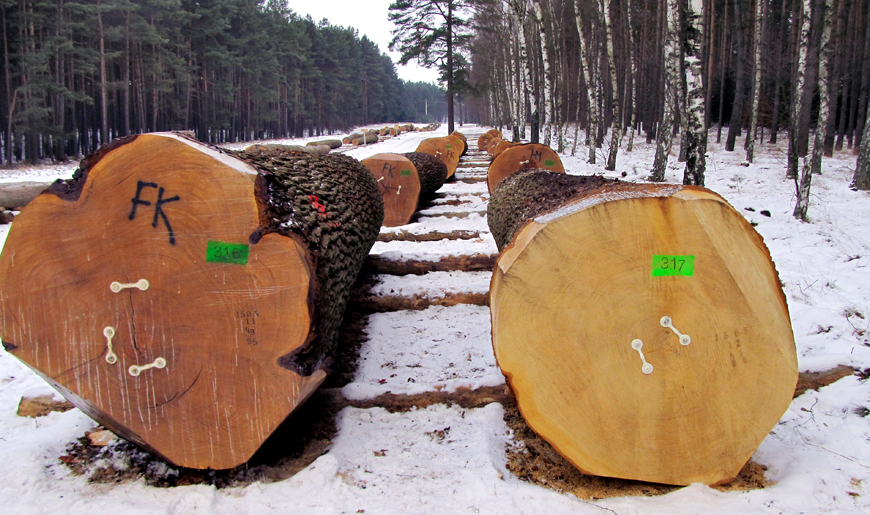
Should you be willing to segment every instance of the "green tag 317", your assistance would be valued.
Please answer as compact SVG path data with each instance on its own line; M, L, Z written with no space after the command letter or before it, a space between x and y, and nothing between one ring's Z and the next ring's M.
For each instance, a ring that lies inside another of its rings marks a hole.
M694 276L694 255L654 255L652 259L652 277L665 276Z

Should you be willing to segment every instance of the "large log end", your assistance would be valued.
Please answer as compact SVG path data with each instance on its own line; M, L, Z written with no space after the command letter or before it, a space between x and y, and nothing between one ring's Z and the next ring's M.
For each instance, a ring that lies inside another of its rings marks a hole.
M785 297L765 244L744 218L716 194L702 188L667 185L639 185L599 180L598 185L530 220L517 231L498 259L491 285L493 345L497 360L518 399L518 406L531 427L580 470L591 474L681 485L695 483L716 484L735 477L790 404L798 376L796 353ZM492 195L497 203L501 187Z
M261 217L257 171L243 162L172 134L150 134L127 139L92 158L69 186L38 196L16 219L0 257L0 335L7 350L40 373L77 406L110 429L184 467L223 469L244 463L280 423L317 388L327 373L320 367L306 376L280 365L279 359L302 348L310 338L312 274L309 253L297 238L274 233L260 237Z

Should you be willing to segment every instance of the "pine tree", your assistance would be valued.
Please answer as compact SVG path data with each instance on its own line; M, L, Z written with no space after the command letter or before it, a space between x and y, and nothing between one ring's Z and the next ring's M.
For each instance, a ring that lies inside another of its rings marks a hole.
M470 3L466 0L398 0L391 4L389 18L396 26L389 48L401 53L399 64L406 64L414 59L423 67L436 66L440 72L440 78L447 86L448 132L454 132L454 96L456 92L455 83L459 66L464 61L456 59L456 55L467 42L470 36L468 32Z

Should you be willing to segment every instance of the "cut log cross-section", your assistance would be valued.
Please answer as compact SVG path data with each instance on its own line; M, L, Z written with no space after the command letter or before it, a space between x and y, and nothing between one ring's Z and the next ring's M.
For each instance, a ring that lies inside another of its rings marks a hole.
M266 151L241 153L253 159L250 164L176 135L154 134L123 139L87 158L70 183L58 183L34 200L16 219L0 257L0 331L5 349L38 372L83 411L118 434L184 467L224 469L246 462L271 432L324 381L349 290L381 226L382 210L375 180L359 163L349 157Z
M444 162L447 167L447 178L450 179L454 174L457 166L459 162L461 150L453 139L441 137L442 138L428 138L422 141L415 151L429 154L439 158Z
M384 202L384 216L383 227L393 227L407 224L410 220L417 208L421 189L418 171L412 162L406 157L400 154L383 153L374 155L362 161L376 179Z
M722 483L735 477L790 404L798 376L796 353L785 297L766 246L748 222L716 193L693 186L632 184L595 177L578 177L542 171L525 171L510 176L492 193L487 218L501 253L493 275L491 290L492 338L497 361L517 397L519 407L528 424L580 470L591 474L681 485Z
M502 138L503 136L501 132L496 129L492 129L481 135L478 139L478 146L479 150L483 151L487 151L490 141L495 137Z
M487 176L487 184L490 192L494 190L501 181L508 176L522 170L532 169L547 170L563 174L565 171L558 154L546 145L530 143L529 144L517 145L506 149L493 160L488 169Z

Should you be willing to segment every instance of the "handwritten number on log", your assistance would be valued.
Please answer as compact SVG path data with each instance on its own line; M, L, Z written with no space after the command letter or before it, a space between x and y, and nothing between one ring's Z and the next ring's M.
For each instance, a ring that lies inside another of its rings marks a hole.
M178 195L173 197L164 199L165 189L156 183L140 181L138 181L135 197L131 199L132 205L131 211L128 217L131 221L135 219L136 215L137 207L141 205L150 207L153 203L141 199L142 191L145 187L158 189L158 195L155 206L152 227L156 228L158 224L158 219L162 219L168 230L170 243L174 246L175 242L174 233L168 218L163 209L163 205L167 203L180 200Z

